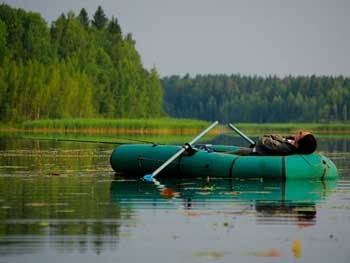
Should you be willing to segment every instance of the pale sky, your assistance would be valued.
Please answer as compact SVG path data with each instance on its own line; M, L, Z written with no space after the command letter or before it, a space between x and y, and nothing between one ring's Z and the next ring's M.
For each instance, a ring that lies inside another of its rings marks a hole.
M136 42L136 48L140 54L144 67L149 69L155 66L161 76L189 74L193 76L197 74L234 74L268 76L275 75L282 77L288 75L339 75L350 76L350 0L344 0L155 0L0 0L14 7L40 13L49 24L61 14L73 10L77 16L82 8L87 9L90 19L100 4L108 17L116 16L124 34L131 33Z

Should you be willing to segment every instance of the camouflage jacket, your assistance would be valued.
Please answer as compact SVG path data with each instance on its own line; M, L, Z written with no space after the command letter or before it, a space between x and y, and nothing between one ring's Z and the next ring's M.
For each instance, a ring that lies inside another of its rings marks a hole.
M263 135L265 136L260 137L255 147L255 150L258 155L288 155L292 154L296 152L296 147L286 139L293 139L293 137L286 137L279 135Z

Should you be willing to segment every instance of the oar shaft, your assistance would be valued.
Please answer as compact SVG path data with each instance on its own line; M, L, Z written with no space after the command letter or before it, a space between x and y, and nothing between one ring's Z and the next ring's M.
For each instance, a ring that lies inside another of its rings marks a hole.
M152 177L156 176L156 175L172 162L186 150L185 146L182 146L184 147L180 150L165 162L152 173Z
M187 144L186 144L177 152L166 161L152 173L150 174L145 175L144 178L146 180L153 180L154 177L168 165L172 162L185 151L189 147L203 136L211 129L218 124L218 121L216 121L213 123L203 131L190 142Z
M187 148L193 144L203 136L211 129L218 124L218 121L216 121L213 123L203 131L190 142L189 143L184 145L181 150L180 150L174 155L165 162L152 173L153 177L155 176L167 166L172 162L179 156L184 152L188 149Z
M233 124L229 123L228 126L232 129L238 134L252 145L256 144L255 143L255 142L243 133L236 127Z
M207 128L203 131L196 137L190 142L188 143L191 145L193 144L204 135L215 126L218 124L218 121L216 121L213 123Z

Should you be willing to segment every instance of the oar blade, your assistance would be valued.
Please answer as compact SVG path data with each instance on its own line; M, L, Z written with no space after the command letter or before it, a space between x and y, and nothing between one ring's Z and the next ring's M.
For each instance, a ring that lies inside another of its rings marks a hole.
M155 175L152 173L151 174L147 174L142 178L146 181L149 181L150 182L154 180Z

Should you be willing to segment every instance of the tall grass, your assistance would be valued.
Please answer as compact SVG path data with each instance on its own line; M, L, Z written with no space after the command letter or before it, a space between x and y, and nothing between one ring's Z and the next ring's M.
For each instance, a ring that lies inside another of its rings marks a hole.
M190 119L158 118L160 119L59 119L47 120L27 121L17 125L16 128L20 131L65 132L100 133L136 133L140 134L149 133L188 133L193 134L207 127L210 123L205 121ZM322 134L332 133L337 134L350 134L350 122L344 123L258 123L234 123L238 128L247 133L252 134L276 133L289 134L296 132L298 130L306 130Z
M25 122L21 124L17 125L17 131L27 133L27 137L45 140L84 140L94 142L129 143L143 142L156 143L182 143L194 138L193 136L208 126L210 122L188 119L180 119L163 118L159 119L70 119L44 120ZM206 137L207 138L215 135L214 128Z
M35 129L133 129L137 130L154 129L195 129L202 128L208 125L208 122L204 121L188 119L181 119L163 118L158 119L59 119L47 120L27 121L17 125L17 128L28 130Z

